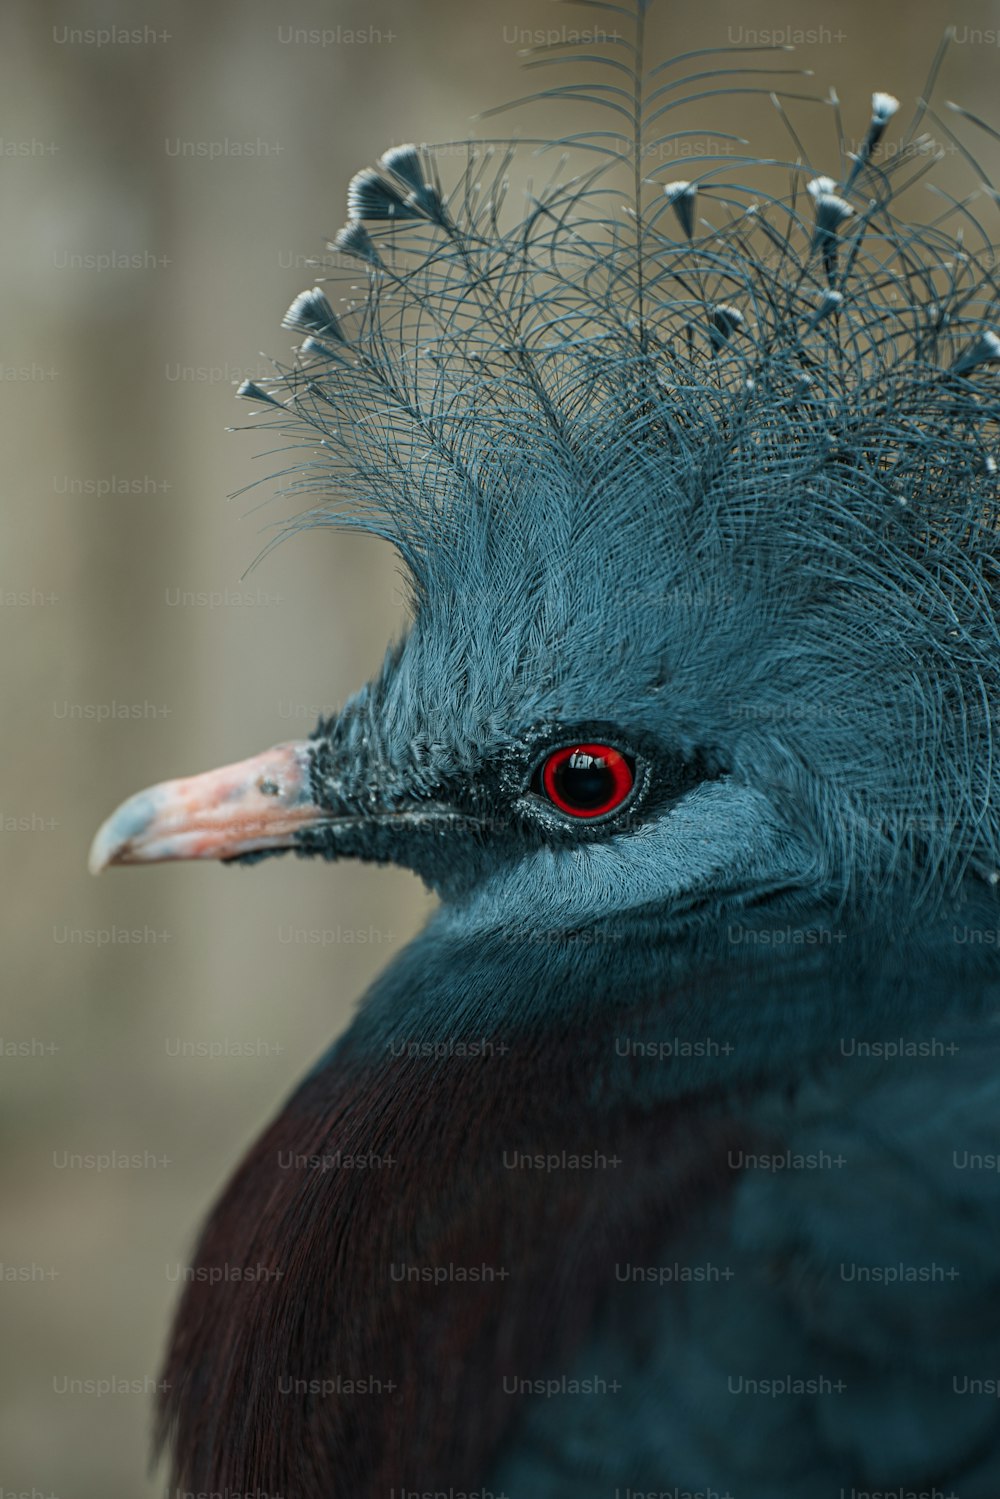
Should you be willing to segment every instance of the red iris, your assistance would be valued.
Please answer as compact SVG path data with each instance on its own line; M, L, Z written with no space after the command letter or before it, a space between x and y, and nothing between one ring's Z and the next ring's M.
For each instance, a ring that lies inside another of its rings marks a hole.
M562 811L576 818L596 818L612 812L625 802L634 784L634 770L624 755L607 744L581 743L566 746L552 753L542 767L541 782L547 797Z

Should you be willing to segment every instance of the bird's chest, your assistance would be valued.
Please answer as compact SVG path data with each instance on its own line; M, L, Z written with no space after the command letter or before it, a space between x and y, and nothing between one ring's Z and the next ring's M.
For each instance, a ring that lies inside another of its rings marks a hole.
M746 1118L743 1139L726 1147L727 1190L704 1200L697 1211L668 1223L652 1254L637 1245L618 1253L588 1339L572 1362L554 1366L524 1407L518 1432L495 1476L500 1492L539 1499L655 1492L738 1494L745 1499L836 1499L846 1488L921 1488L931 1475L962 1472L975 1459L1000 1464L995 1402L988 1396L1000 1367L999 1192L974 1167L995 1128L997 1090L988 1060L960 1053L839 1068L789 1098L762 1098ZM969 1494L994 1494L997 1476L991 1467L979 1486L967 1479Z

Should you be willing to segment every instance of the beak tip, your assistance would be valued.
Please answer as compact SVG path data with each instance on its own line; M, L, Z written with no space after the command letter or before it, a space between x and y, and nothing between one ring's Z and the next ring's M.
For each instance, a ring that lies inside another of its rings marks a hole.
M127 862L128 851L136 837L140 837L149 827L155 811L155 799L152 791L143 791L127 799L102 823L94 837L88 854L88 867L91 874L97 875L110 865Z
M118 861L118 856L124 845L113 829L114 817L105 820L94 837L89 850L87 863L90 874L97 875L112 864Z

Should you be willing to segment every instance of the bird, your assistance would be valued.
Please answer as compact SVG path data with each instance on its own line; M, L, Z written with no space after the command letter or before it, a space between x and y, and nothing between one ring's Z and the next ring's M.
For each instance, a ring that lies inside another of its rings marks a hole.
M287 483L306 506L287 529L357 528L394 547L407 577L408 624L376 675L307 738L131 796L96 834L92 868L178 859L355 858L415 870L437 899L423 929L376 978L353 1017L252 1146L202 1228L166 1352L157 1434L178 1491L283 1494L291 1499L632 1498L832 1499L876 1493L995 1499L1000 1490L1000 773L993 726L1000 703L997 271L985 215L997 198L967 139L998 133L962 107L932 105L947 37L905 130L895 95L876 90L864 130L848 137L837 97L794 94L778 47L707 49L648 65L649 0L591 3L615 31L543 43L529 64L570 64L584 80L531 94L576 111L571 134L392 147L352 178L330 277L294 299L282 326L302 339L293 360L241 388L260 430L291 448ZM713 132L713 156L683 156L685 106L736 93L776 115L792 144L787 160L740 151L741 138ZM834 123L821 158L802 144L795 113L822 106ZM938 163L950 145L977 182L963 199L938 182ZM926 179L938 194L929 222L902 216L901 197Z

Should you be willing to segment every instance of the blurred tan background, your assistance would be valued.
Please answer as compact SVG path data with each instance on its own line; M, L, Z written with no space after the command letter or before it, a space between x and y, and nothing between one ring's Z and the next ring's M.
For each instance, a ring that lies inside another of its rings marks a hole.
M233 401L233 385L292 347L278 323L292 296L315 280L308 263L343 221L347 178L390 144L492 131L469 117L535 86L540 75L519 76L518 49L536 28L601 26L601 13L528 0L282 0L42 3L7 0L0 46L3 530L0 570L5 750L0 822L4 940L0 1069L3 1160L0 1187L0 1499L21 1491L54 1499L130 1499L162 1489L146 1470L151 1392L180 1272L200 1218L246 1145L340 1026L371 977L419 925L430 904L417 881L402 872L278 859L248 870L182 864L89 878L85 855L94 828L123 796L155 780L216 765L306 732L369 674L404 621L393 556L367 539L321 531L285 543L243 578L282 510L270 485L228 502L226 495L280 467L262 433L226 434L250 409ZM790 27L810 33L795 60L816 69L815 90L837 84L849 127L863 132L872 88L896 91L909 109L946 24L959 28L938 92L997 120L999 0L842 0L660 0L651 27L662 55ZM765 150L789 148L750 127L768 111L739 98L705 104L704 128L743 131ZM569 114L547 109L524 129L575 128ZM942 180L971 185L958 157L949 153ZM88 1158L111 1154L140 1161L99 1170Z

